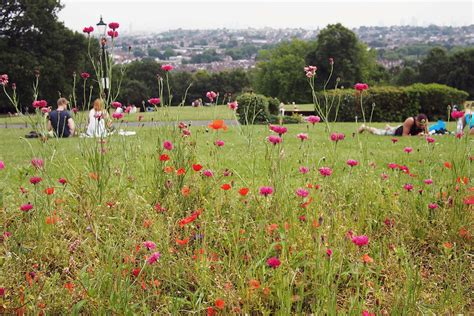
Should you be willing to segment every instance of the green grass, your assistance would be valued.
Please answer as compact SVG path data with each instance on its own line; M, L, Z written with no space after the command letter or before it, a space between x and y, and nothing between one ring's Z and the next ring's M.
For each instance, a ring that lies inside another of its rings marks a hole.
M472 137L435 136L436 142L430 146L423 137L406 137L393 144L390 137L355 134L356 123L340 123L333 126L333 131L345 134L345 139L337 144L329 140L323 126L289 125L281 145L273 146L265 138L271 134L266 126L230 127L226 132L209 130L205 127L191 127L192 137L183 138L176 127L137 127L137 135L128 137L113 136L101 144L95 139L51 139L45 142L21 139L28 129L1 129L0 156L7 166L0 173L3 201L2 226L13 235L0 243L1 263L0 285L7 293L0 301L9 314L21 306L27 312L101 314L164 314L205 313L209 306L223 314L361 314L364 309L377 314L468 313L472 302L471 286L473 282L471 270L472 239L460 230L473 231L472 207L462 203L471 193L472 182L465 184L455 181L459 176L472 180ZM141 246L145 240L154 241L161 256L157 263L148 266L144 258L151 253ZM359 248L346 237L348 231L369 237L369 245ZM198 163L215 174L209 179L192 170L192 165ZM45 170L35 170L30 163L32 156L45 159ZM181 227L179 222L201 208L203 213L192 222ZM388 162L408 166L409 173L387 169ZM275 193L266 198L259 194L260 186L272 186ZM272 270L265 262L271 257L279 257L282 265ZM29 201L35 206L31 212L21 212L18 206ZM299 187L309 190L309 198L300 198L294 193ZM332 176L322 177L318 171L320 167L332 167ZM184 168L186 175L165 172L165 167ZM169 152L161 147L164 140L171 140L175 147ZM28 182L32 175L42 176L43 181L35 186ZM225 300L224 310L220 311L215 305L217 299ZM295 136L307 132L310 140L302 142ZM345 162L354 158L360 165L350 168ZM244 186L250 189L244 198L237 191ZM48 186L56 188L53 196L43 193ZM306 175L297 171L301 165L311 169ZM69 181L65 187L56 182L61 176ZM402 189L407 182L414 186L412 193ZM361 258L366 253L374 262L365 264ZM29 285L26 275L34 271L35 279ZM159 158L165 152L171 159L163 163ZM219 148L213 144L218 138L226 143ZM190 241L184 246L175 242L186 238ZM408 145L414 149L409 155L403 151ZM220 187L229 183L232 188L226 192ZM437 203L438 209L429 210L429 203ZM328 247L334 252L330 260L326 254ZM426 185L422 180L433 179L433 185ZM167 211L156 211L156 202ZM48 224L54 216L58 217L58 223ZM21 194L20 186L28 190L28 194ZM445 161L452 164L450 170L444 166ZM388 179L382 181L381 174L388 174ZM189 194L183 194L183 188L189 188Z

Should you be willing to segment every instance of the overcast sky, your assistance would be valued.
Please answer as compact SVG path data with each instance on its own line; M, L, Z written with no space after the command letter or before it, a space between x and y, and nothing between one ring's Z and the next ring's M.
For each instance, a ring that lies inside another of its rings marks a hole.
M154 0L119 1L107 0L61 0L65 7L59 14L59 18L67 27L81 32L84 26L95 25L102 14L106 23L114 21L121 23L120 32L131 32L146 31L153 32L179 28L188 29L196 29L229 28L234 29L251 27L294 28L298 27L312 29L339 22L348 27L367 26L413 25L424 26L431 24L458 26L474 24L474 10L473 1L439 0L435 1L417 0L373 0L369 1L343 0L298 0L294 1L244 0L206 0L176 0L172 1Z

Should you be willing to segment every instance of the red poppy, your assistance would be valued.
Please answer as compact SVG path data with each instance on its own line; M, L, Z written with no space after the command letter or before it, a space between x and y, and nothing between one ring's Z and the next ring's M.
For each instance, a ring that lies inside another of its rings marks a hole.
M452 164L449 162L445 162L444 165L446 168L451 169L452 168Z
M231 185L229 184L224 184L221 186L221 190L222 189L226 191L231 189Z
M244 187L242 188L238 191L241 196L246 196L248 194L249 190L249 188Z
M50 195L54 194L54 187L50 187L45 189L45 193L48 195Z
M194 212L190 215L190 216L183 219L179 222L180 227L184 227L187 223L188 224L194 221L195 221L202 212L202 210L198 210Z
M208 125L208 127L212 129L217 130L221 129L225 131L227 130L227 126L225 125L224 120L213 120L211 124Z
M179 170L178 168L176 172L177 174L178 175L182 175L186 173L186 172L184 168L179 168Z
M182 246L187 244L188 243L190 239L189 238L181 239L183 240L176 238L176 242L177 244Z
M212 316L216 315L217 312L212 308L214 307L208 307L207 310L207 316Z
M215 302L215 307L221 310L223 310L225 307L225 301L219 298L219 300L218 298Z
M197 172L201 170L202 169L202 165L198 164L193 164L192 166L193 170Z
M464 204L469 205L474 205L474 195L470 196L465 198L467 199L464 199Z
M68 290L71 295L74 289L74 284L71 282L69 282L65 284L64 287Z
M160 157L160 161L166 161L170 160L170 157L166 154L162 154Z

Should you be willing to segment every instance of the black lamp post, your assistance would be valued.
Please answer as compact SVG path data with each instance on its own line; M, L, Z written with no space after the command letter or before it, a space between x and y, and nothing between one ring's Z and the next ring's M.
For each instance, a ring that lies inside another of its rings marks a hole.
M95 25L97 25L97 29L99 33L100 38L100 42L102 50L102 63L103 73L102 77L105 97L106 102L107 102L108 96L108 91L107 64L107 60L106 51L105 49L107 41L106 36L106 31L107 25L103 20L102 15L99 22Z

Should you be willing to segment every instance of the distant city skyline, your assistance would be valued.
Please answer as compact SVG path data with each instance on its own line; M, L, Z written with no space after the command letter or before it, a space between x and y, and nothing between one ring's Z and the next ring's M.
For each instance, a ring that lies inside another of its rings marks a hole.
M225 28L234 29L271 27L272 28L301 28L312 29L324 27L328 24L340 23L347 27L404 25L427 26L431 24L445 26L460 26L474 24L474 6L472 1L426 1L420 0L410 1L406 0L400 1L380 0L376 1L334 0L336 1L300 0L294 2L261 0L257 1L213 0L204 1L194 0L157 1L145 0L138 1L86 0L63 0L64 9L59 12L59 20L63 21L67 27L81 32L84 26L95 25L102 14L106 22L120 22L120 32L157 32L180 28L185 29L204 29Z

